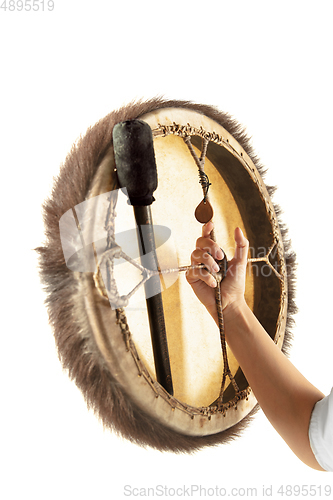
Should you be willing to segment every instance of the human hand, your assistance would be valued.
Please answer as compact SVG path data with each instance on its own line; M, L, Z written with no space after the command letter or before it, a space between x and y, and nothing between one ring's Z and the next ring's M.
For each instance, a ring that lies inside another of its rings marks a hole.
M216 319L217 314L216 310L215 293L214 289L217 285L215 278L210 273L216 273L217 269L215 259L220 260L224 257L223 253L219 246L210 238L210 234L214 226L211 221L203 226L202 235L196 242L196 248L191 255L191 264L196 265L202 263L209 269L192 269L187 272L186 279L199 299L207 309L210 314ZM232 260L228 262L228 269L226 277L222 281L221 286L222 306L223 310L244 302L245 284L246 271L249 242L244 236L240 228L236 228L234 236L236 245L234 256Z

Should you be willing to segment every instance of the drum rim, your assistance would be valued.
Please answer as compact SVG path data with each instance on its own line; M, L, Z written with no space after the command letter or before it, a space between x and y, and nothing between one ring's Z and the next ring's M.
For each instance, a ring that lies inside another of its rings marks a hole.
M49 238L48 244L38 249L40 256L40 271L42 280L49 288L49 295L47 301L50 318L53 322L59 355L64 366L83 392L89 406L92 406L102 419L104 424L118 431L122 427L114 423L106 413L97 397L92 392L84 379L83 373L87 373L87 369L78 359L78 354L73 352L73 345L79 346L84 339L86 356L90 350L91 359L88 364L90 368L98 362L100 366L99 378L102 370L105 376L105 361L96 348L92 339L82 336L82 324L80 328L81 332L71 347L65 341L64 336L59 330L59 308L55 306L55 298L57 294L52 285L54 278L49 270L52 251L52 244L58 243L55 238ZM55 191L62 192L64 179L68 177L73 166L73 159L81 147L92 141L94 135L101 126L110 133L114 124L125 119L141 118L148 113L162 108L173 107L184 108L207 115L218 123L217 116L222 117L229 129L228 131L242 147L256 167L261 178L263 178L263 170L252 150L244 132L239 125L227 115L219 112L214 108L182 101L166 101L158 99L154 99L147 102L138 102L133 109L133 104L109 115L102 120L92 129L88 133L74 149L67 161L56 183ZM159 449L172 449L172 451L188 451L219 442L218 434L202 437L194 437L183 436L178 445L169 443L152 443L150 439L142 439L124 430L119 431L129 439L144 445L148 444ZM290 271L288 275L289 294L288 299L288 315L284 341L282 349L286 354L291 335L292 316L295 311L293 299L295 257L286 238L287 232L284 226L279 222ZM63 207L54 208L55 193L44 205L44 210L47 228L54 227L58 218L64 213ZM105 153L110 151L110 141L105 139L104 154L103 147L97 156L86 177L86 187L90 186ZM81 311L85 307L80 296L79 290L83 283L81 278L79 287L77 277L71 276L64 268L64 264L58 252L58 263L61 262L61 269L68 285L74 282L77 294L72 296L72 303L76 297L77 303L81 303ZM258 408L256 405L252 411L237 424L219 434L224 434L222 441L231 439L242 430ZM132 412L142 413L131 400ZM122 406L128 406L129 402L124 403L124 395L120 398ZM85 199L88 190L83 188L81 192ZM76 358L77 369L73 368L73 357ZM63 294L69 298L69 294L61 286ZM272 187L268 188L269 198L273 191ZM279 220L279 209L275 206L275 211ZM75 200L74 205L84 200ZM72 198L68 203L73 203ZM176 437L178 432L173 432Z

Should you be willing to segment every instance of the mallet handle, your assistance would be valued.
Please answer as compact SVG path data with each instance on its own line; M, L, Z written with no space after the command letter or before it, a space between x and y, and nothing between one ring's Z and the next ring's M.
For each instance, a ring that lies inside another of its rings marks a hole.
M153 143L153 138L151 128L146 122L139 120L129 120L117 124L113 130L113 144L118 178L120 186L127 189L130 202L133 207L137 226L138 236L142 265L148 269L157 270L158 266L152 219L150 207L154 200L153 193L157 187L157 171ZM159 276L153 276L145 284L146 297L156 374L157 381L164 387L169 394L173 396L173 390L162 299ZM144 238L141 230L141 226L145 226Z
M163 305L161 291L160 276L152 276L145 284L146 300L155 365L156 376L158 381L166 390L171 395L173 395L173 388L167 340ZM145 255L144 265L148 269L158 269L156 250L150 206L134 206L134 213L137 225L138 240L139 242L141 255ZM144 238L141 230L141 226L145 226Z

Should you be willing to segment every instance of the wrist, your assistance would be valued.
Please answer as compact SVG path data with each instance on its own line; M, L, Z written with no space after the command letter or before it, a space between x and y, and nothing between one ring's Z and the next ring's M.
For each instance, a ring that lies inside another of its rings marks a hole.
M249 312L249 310L251 314L251 311L246 302L244 297L236 300L228 304L223 310L223 315L224 323L225 327L239 321L241 318L245 319Z
M245 300L245 298L240 298L228 304L223 309L223 314L224 326L233 324L237 320L239 321L242 317L244 318L247 316L248 312L252 313ZM211 307L206 306L206 308L209 313L215 321L218 327L218 317L217 310L215 302Z

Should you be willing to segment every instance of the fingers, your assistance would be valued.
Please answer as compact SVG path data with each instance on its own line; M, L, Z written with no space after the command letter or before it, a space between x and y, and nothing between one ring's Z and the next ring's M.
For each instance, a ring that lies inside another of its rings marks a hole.
M213 222L209 222L203 225L202 230L202 236L206 238L208 238L209 237L212 230L213 230L214 226Z
M204 283L210 287L214 288L218 285L215 279L206 269L202 268L200 269L192 269L187 271L186 274L186 279L190 285L194 286L192 285L199 283Z
M210 254L211 258L210 260L214 261L215 263L214 259L219 260L223 259L224 255L223 251L221 249L216 242L213 241L209 238L201 237L197 239L196 244L196 250L201 250Z
M210 234L214 227L213 222L209 222L203 226L202 231L202 237L198 239L196 243L196 247L204 249L212 255L215 259L220 260L224 257L223 252L217 244L210 239ZM234 237L236 245L234 258L237 264L244 265L247 263L248 252L249 248L249 241L245 237L240 227L235 228Z
M191 284L201 281L205 283L209 286L214 288L217 284L215 279L210 273L214 273L218 271L218 265L209 253L205 250L200 248L196 248L191 255L191 264L194 265L200 264L204 264L207 269L202 268L189 270L186 274L187 281Z
M193 269L188 271L186 275L187 281L192 284L202 281L211 287L216 287L216 281L210 273L215 273L219 271L219 267L215 260L223 260L224 254L220 247L209 237L215 225L211 222L207 222L202 229L202 236L196 241L196 248L191 255L191 265L203 264L206 269ZM228 270L229 276L241 278L246 273L247 260L249 247L249 243L241 230L238 226L235 230L234 237L236 245L234 257Z
M197 247L193 252L191 256L191 259L192 265L199 264L204 264L207 269L211 272L217 272L219 271L219 267L218 265L210 253L205 249L207 248L199 248Z
M215 273L219 271L219 266L214 259L220 260L223 258L224 254L218 245L208 237L214 224L210 223L205 225L203 229L203 234L206 235L199 238L196 243L196 248L191 255L191 265L203 264L207 269L193 269L187 272L187 281L192 284L200 280L212 287L216 287L217 284L215 278L209 273Z

